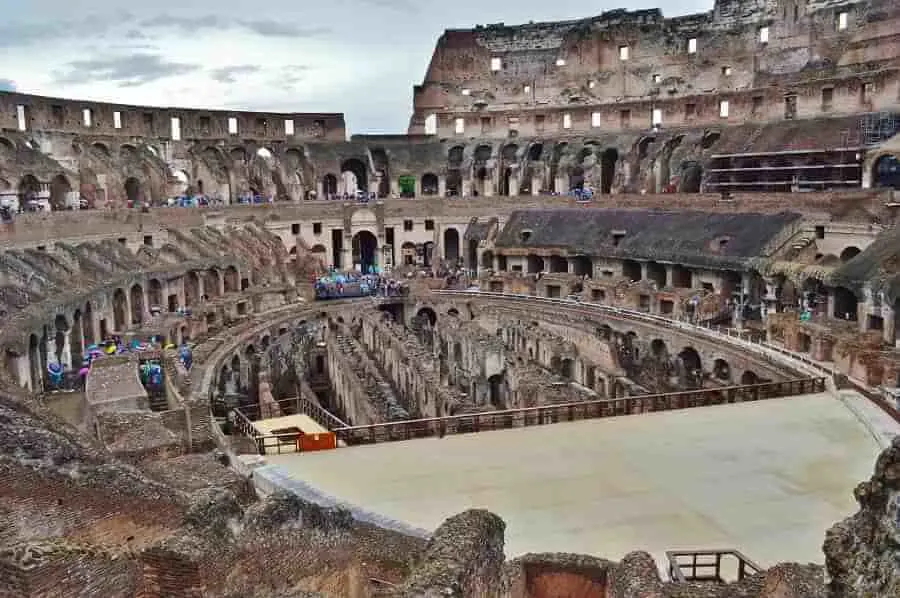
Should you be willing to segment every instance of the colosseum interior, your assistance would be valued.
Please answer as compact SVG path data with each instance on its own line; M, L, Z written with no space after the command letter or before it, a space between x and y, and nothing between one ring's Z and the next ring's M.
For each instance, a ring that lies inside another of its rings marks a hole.
M0 498L0 598L371 598L900 598L900 234L900 5L894 0L716 0L709 12L665 19L659 10L617 10L573 21L446 30L438 41L423 81L414 87L409 131L394 135L347 135L343 113L274 113L141 107L0 92Z

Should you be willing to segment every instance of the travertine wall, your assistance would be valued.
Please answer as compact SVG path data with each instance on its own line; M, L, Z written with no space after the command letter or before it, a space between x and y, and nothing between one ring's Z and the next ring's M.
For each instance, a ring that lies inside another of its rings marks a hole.
M745 2L718 0L710 12L665 19L659 10L612 10L595 17L573 21L519 25L491 24L465 30L448 30L440 37L422 84L415 87L410 133L424 133L429 114L437 117L436 134L443 137L530 135L613 130L728 124L750 120L759 122L894 109L898 107L897 57L900 53L900 13L890 0L812 2L787 0ZM457 129L456 119L464 120L464 131ZM660 110L658 123L653 121L653 110Z

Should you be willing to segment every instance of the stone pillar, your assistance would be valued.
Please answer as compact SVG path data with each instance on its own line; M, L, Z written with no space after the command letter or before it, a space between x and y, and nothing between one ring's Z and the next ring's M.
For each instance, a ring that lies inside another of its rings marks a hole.
M883 341L892 347L896 346L896 333L895 312L891 307L885 306L882 302L881 312L883 323Z
M446 184L446 176L440 175L438 178L438 195L441 197L446 197L447 193Z
M38 390L31 388L32 384L31 374L30 351L24 355L20 355L15 358L14 369L16 377L20 386L28 389L35 393Z
M567 177L561 176L557 176L555 180L555 189L557 193L567 193L569 189L568 188L568 181Z
M399 179L392 179L390 183L390 188L392 196L399 196L400 192Z
M512 174L509 179L509 187L508 192L509 196L515 196L519 195L519 178L517 174Z
M98 343L102 341L101 332L100 321L103 317L103 311L98 306L97 310L91 312L90 324L94 343Z
M461 196L466 197L470 197L472 194L472 184L470 179L463 179L461 183Z
M543 186L543 177L537 176L533 176L532 178L531 193L534 196L539 196Z
M71 335L71 330L66 330L63 334L63 342L60 360L66 371L72 369ZM54 347L55 349L55 342Z
M202 304L202 299L205 294L205 277L198 272L198 298Z
M416 177L415 188L415 196L420 198L423 194L422 182L421 177Z
M324 184L322 180L318 180L316 184L317 199L325 199L324 188Z
M826 308L827 311L826 316L829 317L834 317L835 307L835 299L833 291L828 293L827 297ZM843 318L843 314L840 314L840 317Z

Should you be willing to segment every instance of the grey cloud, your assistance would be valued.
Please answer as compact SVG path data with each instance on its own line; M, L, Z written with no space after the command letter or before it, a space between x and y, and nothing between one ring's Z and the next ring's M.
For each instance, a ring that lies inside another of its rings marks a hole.
M65 70L54 73L54 83L72 85L115 81L119 87L135 87L170 77L194 72L200 69L199 65L169 61L156 54L136 53L128 55L72 61L66 65Z
M0 78L0 91L16 91L16 86L15 82L10 79Z
M163 14L141 21L140 25L145 28L152 29L175 29L187 33L196 33L202 30L213 29L240 28L259 35L277 37L313 37L329 33L329 29L321 28L305 28L295 24L268 19L232 20L213 15L194 17L176 16Z
M210 77L215 81L225 84L234 84L238 75L252 74L260 71L261 67L257 65L251 65L236 65L217 68L210 71Z
M302 81L306 72L310 71L310 67L305 65L293 65L291 66L283 67L280 71L277 78L273 83L275 85L283 85L287 87L291 87Z

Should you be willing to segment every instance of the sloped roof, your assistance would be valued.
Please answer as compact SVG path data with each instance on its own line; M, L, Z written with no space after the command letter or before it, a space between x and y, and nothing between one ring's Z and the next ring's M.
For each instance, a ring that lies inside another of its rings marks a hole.
M497 248L559 248L575 254L667 261L700 266L722 267L739 266L760 255L769 241L788 226L801 218L799 214L788 212L773 214L745 213L720 213L689 211L562 208L556 209L522 210L513 212L497 238Z
M884 292L887 299L892 303L900 298L900 228L894 227L883 232L863 251L839 267L831 276L831 283L858 290L868 283L875 292Z

